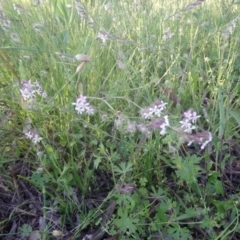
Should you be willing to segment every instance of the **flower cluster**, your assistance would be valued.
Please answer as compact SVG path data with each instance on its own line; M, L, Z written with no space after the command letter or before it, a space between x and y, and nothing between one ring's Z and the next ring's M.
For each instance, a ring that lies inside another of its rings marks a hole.
M155 129L160 129L160 135L165 135L166 133L166 128L170 126L168 117L167 115L162 119L155 119L155 120L151 122L149 126L154 130Z
M200 117L193 109L189 109L189 110L184 112L183 114L183 118L180 122L181 126L180 127L181 130L183 130L182 138L184 142L188 142L188 146L189 146L194 143L200 145L202 150L206 147L206 145L212 141L212 135L210 132L206 131L194 133L191 131L196 129L196 125L192 125L196 123L196 122Z
M206 146L206 145L212 141L212 136L211 132L205 131L201 132L195 134L189 135L185 135L184 138L185 141L188 142L188 146L189 146L194 143L198 144L199 146L200 144L202 151Z
M75 105L75 109L79 115L80 114L87 113L89 115L93 115L95 111L95 109L85 100L88 98L82 95L78 95L80 96L78 97L76 102L71 104L74 105Z
M222 35L223 39L226 40L233 34L234 30L236 27L238 21L238 17L234 19L227 25L227 27L223 30Z
M175 34L171 32L170 28L167 28L164 33L164 34L162 38L162 39L165 43L168 39L171 39L174 35Z
M167 108L166 107L167 103L163 102L164 101L157 100L155 103L146 108L141 110L140 113L141 117L147 119L151 119L155 117L160 117L162 113L163 110Z
M197 115L197 114L194 110L190 109L189 110L183 113L184 117L180 123L181 123L181 127L184 131L184 132L188 133L192 133L192 130L196 129L196 126L193 125L193 123L196 123L197 119L200 118L200 115Z
M154 119L150 122L138 124L136 122L130 121L128 117L120 113L115 121L115 125L116 129L127 132L133 133L137 131L138 131L145 135L148 135L155 130L159 130L161 135L165 135L166 133L166 128L170 126L168 117L167 115L162 118L159 117L162 115L162 111L166 108L167 103L163 103L165 102L158 100L153 104L140 111L140 114L143 119Z
M99 31L97 35L96 39L100 39L101 40L103 44L105 44L107 40L111 40L112 38L111 37L107 32L103 31Z
M43 98L47 97L47 95L38 81L36 81L33 83L31 83L31 80L25 80L21 82L21 90L20 88L21 95L24 100L31 100L35 98L36 96L36 94L42 96Z
M35 144L39 143L42 139L37 132L35 128L34 130L31 125L32 122L30 118L26 118L24 123L23 132L25 136L25 137L29 139Z
M146 136L150 134L154 131L159 131L160 135L165 135L167 132L167 128L170 127L169 118L167 114L161 117L164 109L166 109L167 103L162 101L158 100L155 103L141 110L140 114L143 119L151 119L151 121L139 124L135 122L130 120L126 115L122 114L118 114L118 115L115 121L115 128L121 131L126 132L133 133L138 131ZM204 149L208 143L212 142L212 134L206 131L194 133L191 132L197 128L195 125L197 121L200 117L194 109L189 109L183 113L182 121L180 121L181 127L175 130L180 133L181 137L181 141L187 142L189 147L193 142L201 146L201 149Z
M32 129L34 130L32 130L28 132L24 133L27 138L31 140L34 144L36 144L42 140L41 136L40 138L39 135L36 131L37 130Z
M38 95L44 98L48 97L47 96L46 92L44 91L42 87L38 81L36 81L33 83L31 83L31 80L25 80L21 81L21 86L20 91L22 99L27 108L30 109L33 107L36 102L36 96Z

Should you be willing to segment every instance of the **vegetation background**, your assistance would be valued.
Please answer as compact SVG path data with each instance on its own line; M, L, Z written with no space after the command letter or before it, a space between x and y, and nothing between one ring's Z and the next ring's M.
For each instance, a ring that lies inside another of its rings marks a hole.
M6 240L26 239L33 240L44 239L109 239L163 239L167 240L192 239L240 239L239 211L240 153L239 132L240 120L239 83L240 55L239 0L158 0L120 0L94 0L90 1L70 0L24 0L20 1L0 0L0 7L0 203L0 238ZM185 122L188 113L195 125L189 125L190 130L180 125ZM147 114L154 115L154 120L148 119Z

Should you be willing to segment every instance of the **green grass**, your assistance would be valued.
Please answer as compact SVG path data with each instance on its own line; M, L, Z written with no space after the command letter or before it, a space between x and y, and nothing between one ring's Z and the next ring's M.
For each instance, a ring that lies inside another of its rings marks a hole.
M240 103L239 66L240 54L239 5L231 1L218 1L210 0L197 4L189 0L153 1L137 0L108 1L98 0L86 1L46 0L40 5L34 5L37 1L17 1L21 7L15 5L20 14L14 9L12 0L0 1L0 171L0 239L55 239L58 233L61 239L89 239L113 239L240 239L239 216L239 150ZM163 121L164 116L168 115L170 126L166 126L166 135L158 134L163 129L153 130L153 121L141 118L139 113L158 100L168 103L163 115L156 121ZM22 97L20 90L26 80L38 81L48 97L36 96L32 105ZM189 109L195 110L200 117L192 134L185 134L178 121L183 120L182 114ZM95 110L94 115L78 114L73 104L80 94L87 96L87 101ZM80 63L74 58L78 54L86 54L92 58L80 71L76 71ZM201 134L212 134L212 139L203 150L198 142ZM41 140L35 143L25 136L30 131L38 134ZM189 146L188 142L194 139L195 143ZM107 37L103 41L100 33Z

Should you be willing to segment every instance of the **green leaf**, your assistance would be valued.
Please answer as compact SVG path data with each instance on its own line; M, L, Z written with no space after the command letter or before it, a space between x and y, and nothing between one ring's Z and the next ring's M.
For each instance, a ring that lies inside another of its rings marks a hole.
M48 175L44 174L42 175L41 173L35 172L32 175L31 180L35 185L39 187L43 187L45 184L46 183L49 181L50 177Z
M18 231L19 233L22 237L26 237L30 236L31 232L33 231L31 226L28 224L23 224L19 229Z
M97 169L98 169L98 167L101 162L101 157L98 156L94 161L94 168Z
M229 111L229 112L231 116L235 119L239 126L240 126L240 115L234 111L232 110Z
M158 222L167 222L168 221L168 217L165 213L165 211L162 211L164 210L160 208L162 207L158 207L157 209L156 216L155 217Z
M176 157L173 161L174 165L175 163L175 168L177 168L177 169L176 173L179 178L179 182L181 185L184 181L189 184L196 183L197 181L197 176L198 176L201 169L199 166L201 159L194 155L192 156L188 156L184 159L183 159L180 157Z
M186 240L189 239L190 235L188 234L190 233L188 229L186 228L182 228L178 226L177 228L173 227L169 228L167 231L171 236L173 240L186 239Z
M139 221L139 219L137 218L130 218L132 217L128 215L127 211L123 211L118 213L120 218L113 221L114 223L121 231L125 233L127 231L131 234L136 232L137 228L136 225Z
M116 174L117 175L126 174L128 172L132 171L132 163L121 162L119 166L118 168L118 166L114 166L113 169Z
M129 146L129 143L127 141L121 140L119 143L119 149L123 157L126 158L127 157L129 153L129 148L128 150Z
M219 135L220 140L223 136L225 128L226 122L225 109L224 102L223 93L223 89L219 87L218 92L219 109L220 118Z

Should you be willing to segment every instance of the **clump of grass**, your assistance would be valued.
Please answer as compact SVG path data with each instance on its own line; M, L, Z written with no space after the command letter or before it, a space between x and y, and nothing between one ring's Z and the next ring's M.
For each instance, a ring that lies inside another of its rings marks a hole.
M238 6L230 2L202 1L147 1L89 1L13 1L1 2L0 17L1 46L0 51L0 106L1 110L0 121L0 173L1 203L4 207L0 211L0 235L2 239L51 239L56 236L62 239L104 239L110 237L122 239L212 239L239 238L238 217L239 146L239 75Z

